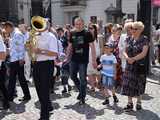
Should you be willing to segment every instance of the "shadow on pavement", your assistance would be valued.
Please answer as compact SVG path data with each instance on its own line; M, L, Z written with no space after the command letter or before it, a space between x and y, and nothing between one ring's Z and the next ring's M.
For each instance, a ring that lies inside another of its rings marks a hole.
M104 114L104 109L98 110L94 108L87 104L81 105L78 104L80 103L77 103L73 105L68 105L64 106L65 108L63 109L72 109L81 114L85 114L86 118L86 119L90 119L91 120L96 119L96 116L100 116Z
M52 102L53 109L56 110L54 109L59 109L60 107L60 105L59 104L54 102L55 103ZM36 108L39 109L40 109L40 102L38 101L34 103Z
M149 94L145 94L142 96L142 100L150 100L154 98L154 97L147 95Z
M103 95L100 91L96 91L94 92L88 89L87 90L87 94L95 98L97 98L103 100L104 100L105 97Z
M0 113L0 120L4 118L6 116L10 114L14 114L12 113L16 114L20 114L25 112L25 103L27 102L22 102L19 104L15 104L17 103L13 102L11 103L10 104L10 109L6 110L1 110Z
M0 120L2 119L6 116L13 113L11 112L13 111L7 111L9 110L5 111L7 110L4 110L0 111Z
M67 98L71 96L71 94L70 93L60 94L54 93L50 95L50 99L51 101L54 100L58 99Z
M123 108L119 106L117 106L119 105L115 103L112 105L107 105L105 109L114 110L114 114L119 115L123 113Z
M143 109L143 110L138 111L134 111L127 113L126 114L134 116L136 116L137 120L160 120L160 117L156 114L153 112L152 111Z
M151 69L151 73L146 77L148 78L154 81L153 82L153 84L155 80L156 82L156 83L160 84L160 66L152 66Z

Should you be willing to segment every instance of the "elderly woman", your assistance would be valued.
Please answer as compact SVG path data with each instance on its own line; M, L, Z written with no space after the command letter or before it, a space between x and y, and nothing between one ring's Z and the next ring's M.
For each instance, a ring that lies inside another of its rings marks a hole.
M139 22L133 22L132 27L132 37L129 37L127 40L127 46L125 51L124 54L125 57L127 62L126 65L125 71L123 75L123 79L122 94L128 96L128 103L126 107L123 109L127 112L131 111L133 108L133 103L132 99L133 97L137 97L137 99L136 110L140 110L142 109L141 104L141 97L144 93L145 92L146 80L146 68L147 64L146 61L146 57L148 52L149 44L149 39L148 41L147 37L143 36L142 33L144 29L144 27L143 23L138 21Z

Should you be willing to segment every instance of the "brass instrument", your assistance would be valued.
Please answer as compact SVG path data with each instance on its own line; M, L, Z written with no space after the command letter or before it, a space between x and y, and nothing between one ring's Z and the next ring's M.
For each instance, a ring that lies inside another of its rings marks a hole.
M38 16L33 16L31 20L31 24L32 28L29 34L29 40L26 41L25 46L27 50L29 56L31 60L32 61L36 61L36 57L37 58L35 53L34 50L36 47L37 49L37 42L36 33L41 32L45 30L46 30L47 26L47 22L46 19L42 18L44 17Z

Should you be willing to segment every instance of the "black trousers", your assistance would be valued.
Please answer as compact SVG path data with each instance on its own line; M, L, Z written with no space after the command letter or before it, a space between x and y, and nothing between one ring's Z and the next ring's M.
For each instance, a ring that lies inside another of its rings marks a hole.
M8 93L7 89L5 85L5 81L7 80L5 80L6 74L6 69L3 63L2 66L0 68L0 89L2 93L4 98L3 99L3 103L7 103L8 101Z
M18 79L24 95L24 97L31 97L30 94L27 82L24 75L24 65L20 65L19 62L20 61L15 61L17 62L11 62L9 65L10 69L9 82L8 86L9 100L11 100L12 102L14 94L16 85L16 77L18 74Z
M54 70L54 59L51 63L52 67L51 72L50 85L50 90L52 91L53 90L54 91L55 80L55 76L53 76Z
M44 61L36 62L33 64L33 76L34 80L37 93L41 106L41 119L48 120L49 120L49 107L51 106L51 102L49 97L49 93L50 81L52 76L53 70L52 71L53 67L53 61L49 60L48 61Z

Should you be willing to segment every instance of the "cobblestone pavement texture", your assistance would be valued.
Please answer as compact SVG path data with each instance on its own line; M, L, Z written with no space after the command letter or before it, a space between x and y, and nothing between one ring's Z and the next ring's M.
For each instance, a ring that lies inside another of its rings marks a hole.
M56 89L54 94L51 94L52 106L53 104L54 109L51 113L50 120L160 120L160 85L156 83L148 82L147 83L146 92L143 97L143 110L139 111L135 111L135 107L133 112L127 113L123 112L123 107L126 105L127 101L127 97L118 94L119 102L117 105L113 104L112 99L111 97L110 100L111 102L109 106L105 106L101 104L104 100L103 96L98 92L94 94L88 91L87 94L88 92L86 99L86 104L82 106L80 106L77 102L76 97L78 93L74 89L68 94L69 93L62 95L61 93L62 87L59 85L57 85L55 89ZM40 113L39 107L40 109L39 104L34 86L30 84L30 89L32 97L30 101L26 103L20 102L17 100L22 96L22 92L21 88L17 85L18 96L11 105L11 109L7 111L0 111L0 120L38 120L39 118L39 111ZM57 84L61 84L58 80ZM153 80L153 77L149 78Z

